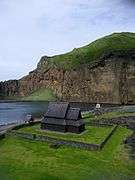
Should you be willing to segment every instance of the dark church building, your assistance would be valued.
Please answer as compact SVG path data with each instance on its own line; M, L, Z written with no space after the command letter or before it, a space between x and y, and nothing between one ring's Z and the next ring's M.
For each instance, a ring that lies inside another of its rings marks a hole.
M42 120L41 124L41 128L44 129L53 131L64 132L64 133L69 132L74 133L78 133L78 134L84 131L85 129L85 125L83 121L81 116L81 112L79 108L71 108L69 104L70 103L56 102L52 102L50 103L49 104L48 109Z

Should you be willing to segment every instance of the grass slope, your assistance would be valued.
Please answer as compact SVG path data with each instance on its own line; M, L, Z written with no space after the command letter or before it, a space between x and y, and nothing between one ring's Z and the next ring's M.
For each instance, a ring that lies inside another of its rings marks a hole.
M24 98L21 100L25 100L38 101L55 101L57 99L54 95L51 89L48 89L42 88L33 93L31 95Z
M122 180L126 179L130 180L135 178L135 162L128 159L127 153L123 147L122 142L125 137L131 134L131 131L125 128L119 127L110 140L101 152L86 151L67 147L62 147L56 150L49 148L48 144L41 142L35 142L17 138L9 137L0 141L0 178L3 180L18 180L22 179L29 180L45 180L91 180L89 179L98 180Z
M78 65L83 64L92 63L99 60L99 59L105 52L120 51L118 50L124 51L128 50L135 49L135 33L123 32L121 33L115 33L97 40L86 46L80 48L76 48L72 51L68 53L60 55L52 56L54 57L49 57L49 62L51 65L60 67L66 69L70 69L75 67ZM46 57L42 58L42 60L44 59L46 63ZM41 63L42 65L45 63Z

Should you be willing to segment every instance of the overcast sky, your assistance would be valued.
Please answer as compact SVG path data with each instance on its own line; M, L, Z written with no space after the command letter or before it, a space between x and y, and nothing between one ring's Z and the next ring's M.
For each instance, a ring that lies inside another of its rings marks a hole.
M100 37L114 32L128 31L135 32L135 5L134 0L24 0L20 1L16 0L0 0L0 80L5 80L19 78L27 74L27 73L35 68L42 55L51 55L60 54L71 50L76 47L83 46Z

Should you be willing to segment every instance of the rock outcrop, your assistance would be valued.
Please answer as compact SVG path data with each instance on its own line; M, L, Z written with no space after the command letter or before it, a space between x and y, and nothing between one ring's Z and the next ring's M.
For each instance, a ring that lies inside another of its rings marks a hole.
M10 97L11 98L15 96L18 96L19 94L19 81L17 80L8 80L10 81L0 82L0 99L2 99L6 97Z

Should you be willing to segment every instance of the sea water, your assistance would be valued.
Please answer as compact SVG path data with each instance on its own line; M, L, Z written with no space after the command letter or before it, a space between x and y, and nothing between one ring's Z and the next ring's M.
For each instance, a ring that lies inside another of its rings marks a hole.
M47 112L48 102L1 102L0 105L0 125L10 124L13 123L25 121L24 120L27 114L31 114L35 117L41 117L45 114L46 110ZM135 106L127 106L101 105L101 109L102 107L104 111L111 111L128 112L135 112ZM91 111L95 108L95 104L79 103L71 103L71 106L74 107L80 107L82 111Z
M4 102L5 103L0 103L0 125L9 124L19 122L24 120L27 114L31 114L36 117L41 116L39 117L43 116L46 111L48 106L48 102L9 102L11 103L7 102L8 103Z

